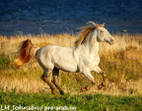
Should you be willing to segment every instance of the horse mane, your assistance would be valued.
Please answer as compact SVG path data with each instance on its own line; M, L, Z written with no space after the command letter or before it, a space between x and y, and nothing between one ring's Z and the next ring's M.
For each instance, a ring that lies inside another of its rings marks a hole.
M75 43L76 46L78 46L84 43L86 39L89 35L95 28L96 27L88 26L84 26L86 27L81 27L82 31L80 33L80 37L79 38Z

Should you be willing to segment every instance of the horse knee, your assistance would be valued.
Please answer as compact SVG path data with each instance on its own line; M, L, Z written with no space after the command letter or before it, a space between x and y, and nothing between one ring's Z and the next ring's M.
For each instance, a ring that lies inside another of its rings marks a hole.
M41 78L44 82L45 81L47 77L43 75L42 74Z
M92 85L95 85L95 81L92 81Z
M54 85L58 85L58 79L57 78L53 76L53 78L52 82Z
M53 70L45 70L42 76L41 75L41 79L43 79L49 77L52 71Z
M57 84L57 83L53 78L52 82L53 84Z

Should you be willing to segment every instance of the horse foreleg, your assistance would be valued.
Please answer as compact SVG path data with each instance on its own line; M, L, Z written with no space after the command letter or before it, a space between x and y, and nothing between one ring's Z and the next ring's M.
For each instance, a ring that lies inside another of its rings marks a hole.
M105 72L100 69L99 66L96 66L93 71L94 71L102 75L103 77L103 81L98 87L100 90L104 85L105 87L106 76Z
M87 91L91 89L91 87L95 85L95 82L92 82L91 85L89 85L83 88L81 88L81 92Z
M55 95L56 93L55 89L51 82L49 82L49 79L48 81L47 76L49 76L50 72L49 71L47 72L45 71L41 78L41 79L49 85L52 91L52 94Z
M103 82L97 87L100 89L105 86L106 78L106 74L103 72L99 73L103 76Z
M53 82L52 80L53 83L59 91L61 95L64 95L64 92L61 88L58 83L59 70L60 69L54 68L53 73Z
M81 92L88 91L90 88L91 90L91 87L95 85L94 77L92 75L88 69L87 68L83 70L83 73L86 77L92 81L93 82L89 85L83 88L81 88Z

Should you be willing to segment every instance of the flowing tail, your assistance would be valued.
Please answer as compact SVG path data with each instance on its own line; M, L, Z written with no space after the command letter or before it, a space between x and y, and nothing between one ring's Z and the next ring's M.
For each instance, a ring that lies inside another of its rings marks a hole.
M18 58L14 61L14 65L17 67L19 67L26 63L30 61L30 60L34 55L35 57L39 49L39 47L33 45L30 39L28 39L24 41L23 42L20 49L20 54Z

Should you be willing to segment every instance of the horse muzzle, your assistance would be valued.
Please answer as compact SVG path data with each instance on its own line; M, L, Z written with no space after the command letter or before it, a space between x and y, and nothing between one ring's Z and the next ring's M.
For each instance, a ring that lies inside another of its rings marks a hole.
M109 43L111 45L113 45L114 44L114 40L112 38Z

